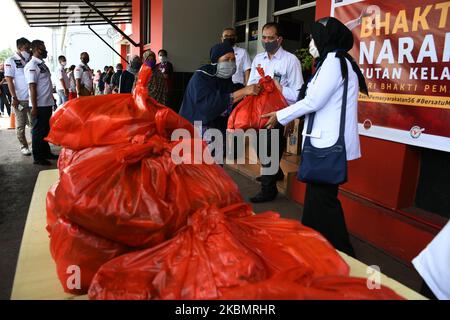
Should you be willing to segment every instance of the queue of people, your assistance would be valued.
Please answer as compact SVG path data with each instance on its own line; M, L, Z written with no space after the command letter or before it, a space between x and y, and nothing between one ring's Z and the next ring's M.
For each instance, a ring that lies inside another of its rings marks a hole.
M116 73L112 67L105 67L104 72L97 71L95 77L89 64L90 58L88 52L81 52L79 64L67 67L67 58L63 55L58 56L58 66L55 79L56 99L53 95L54 90L50 70L44 61L47 57L47 51L44 42L39 40L30 41L24 37L16 40L16 52L0 65L0 95L1 115L14 113L16 133L21 153L25 156L33 156L33 163L39 165L51 165L50 160L55 160L59 157L51 152L49 144L44 139L50 130L49 121L52 114L57 108L69 100L80 97L112 93L131 93L143 60L139 56L135 56L128 62L128 67L125 71L121 63L116 66ZM162 104L167 104L168 98L168 88L174 68L167 58L167 51L162 49L159 53L160 62L156 64L156 55L149 50L144 53L144 62L154 67L154 75L149 90L150 95ZM26 126L31 128L32 143L29 145L26 135Z

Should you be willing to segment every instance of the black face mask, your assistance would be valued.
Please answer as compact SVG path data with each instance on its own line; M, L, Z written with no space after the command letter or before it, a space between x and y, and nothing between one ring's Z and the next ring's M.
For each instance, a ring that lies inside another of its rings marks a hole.
M48 51L46 50L42 50L41 53L41 57L42 59L46 59L48 55Z
M236 39L234 38L226 38L222 41L225 43L229 43L228 44L233 47L235 45L236 41Z
M89 59L85 58L81 59L81 60L84 64L88 64L89 63Z

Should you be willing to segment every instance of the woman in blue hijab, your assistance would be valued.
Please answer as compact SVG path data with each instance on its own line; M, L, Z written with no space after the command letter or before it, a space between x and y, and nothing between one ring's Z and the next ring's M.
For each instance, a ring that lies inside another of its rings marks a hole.
M196 121L201 121L202 125L202 135L209 128L215 128L225 133L228 117L231 112L233 105L248 95L257 95L260 90L259 85L252 85L245 87L237 87L233 83L231 79L236 70L236 63L233 47L227 42L214 45L210 51L211 64L205 65L195 71L187 86L179 114L192 123Z

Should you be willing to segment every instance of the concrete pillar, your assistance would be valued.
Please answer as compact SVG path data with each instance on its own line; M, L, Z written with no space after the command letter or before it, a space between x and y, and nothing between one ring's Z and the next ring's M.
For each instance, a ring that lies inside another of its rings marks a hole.
M257 49L258 53L264 51L261 42L262 31L262 27L268 22L274 21L273 20L273 0L259 0L259 9L258 30L258 40Z

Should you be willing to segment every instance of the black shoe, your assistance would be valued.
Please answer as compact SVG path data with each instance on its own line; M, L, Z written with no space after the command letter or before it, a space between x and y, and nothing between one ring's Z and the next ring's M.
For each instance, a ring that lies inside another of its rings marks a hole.
M284 180L284 175L283 173L279 174L277 172L277 181L281 181ZM261 182L262 178L262 176L257 176L255 180L258 182Z
M59 157L59 155L56 155L52 153L51 153L49 154L45 157L45 158L49 160L57 160Z
M36 160L32 163L34 164L46 166L51 166L52 164L51 162L45 159L41 159L43 160Z
M260 192L255 196L249 199L253 203L259 203L268 202L273 200L277 197L278 191L274 192L276 193L266 194Z

